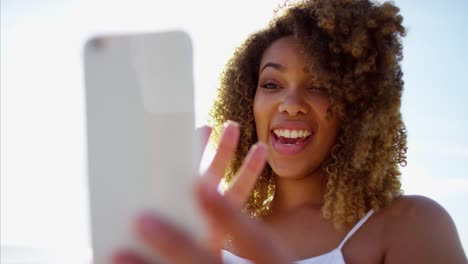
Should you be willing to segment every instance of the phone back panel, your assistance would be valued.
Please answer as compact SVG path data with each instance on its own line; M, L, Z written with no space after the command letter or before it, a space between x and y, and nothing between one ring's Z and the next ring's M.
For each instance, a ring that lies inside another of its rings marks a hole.
M101 36L90 39L85 46L84 55L87 121L88 160L92 243L94 263L108 263L110 254L119 248L141 248L135 237L132 225L136 214L150 210L162 215L199 237L203 232L203 227L194 203L192 185L193 181L197 174L198 142L194 135L195 124L193 88L192 49L190 38L185 33L176 31L145 34Z

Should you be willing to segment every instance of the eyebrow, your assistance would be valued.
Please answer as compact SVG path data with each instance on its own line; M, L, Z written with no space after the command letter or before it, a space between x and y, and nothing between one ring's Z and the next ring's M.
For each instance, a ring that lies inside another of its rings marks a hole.
M286 70L286 66L285 66L281 64L272 62L267 62L262 68L260 72L261 73L265 68L270 67L271 67L280 71L283 72ZM305 73L309 73L307 66L306 68L305 66L303 70Z
M269 62L265 64L262 68L260 72L262 72L265 68L270 67L274 68L275 69L281 71L283 71L287 68L281 64L272 62Z

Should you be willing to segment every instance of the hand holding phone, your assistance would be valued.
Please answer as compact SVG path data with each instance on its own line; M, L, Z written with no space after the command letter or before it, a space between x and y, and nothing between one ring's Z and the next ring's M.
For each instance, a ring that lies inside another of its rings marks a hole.
M217 187L236 149L239 136L239 127L233 123L228 123L225 127L220 140L218 149L211 163L194 185L194 197L201 209L202 214L206 222L210 241L195 241L189 233L166 220L164 216L149 213L141 215L137 218L133 226L138 235L151 251L146 256L127 248L121 248L113 254L113 264L140 264L153 263L148 256L160 256L168 263L253 263L245 260L237 260L233 262L230 254L222 249L224 240L228 233L234 234L236 241L236 247L242 254L259 263L290 263L291 259L280 242L274 239L269 231L262 226L259 221L255 221L241 211L243 204L247 198L266 161L267 147L263 144L257 144L250 150L241 167L234 177L234 181L228 190L221 196Z

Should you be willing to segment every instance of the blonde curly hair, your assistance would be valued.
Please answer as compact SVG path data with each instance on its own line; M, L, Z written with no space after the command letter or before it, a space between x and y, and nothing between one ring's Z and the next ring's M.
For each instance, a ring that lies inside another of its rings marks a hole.
M242 162L250 147L258 141L253 112L253 102L258 81L259 63L266 48L281 37L293 36L300 42L310 68L328 92L331 102L328 113L340 119L341 125L338 137L329 157L322 165L327 181L322 211L324 218L331 219L337 228L348 226L364 216L371 208L377 211L402 194L399 167L406 165L406 132L400 111L403 84L401 67L402 51L401 39L405 34L399 9L390 2L378 3L366 0L311 0L299 2L285 9L283 13L273 18L268 27L252 34L236 51L223 70L217 96L210 114L216 142L225 121L234 120L241 125L241 136L237 150L224 179L229 183ZM267 165L257 183L245 207L253 216L264 215L270 212L274 179L272 169Z

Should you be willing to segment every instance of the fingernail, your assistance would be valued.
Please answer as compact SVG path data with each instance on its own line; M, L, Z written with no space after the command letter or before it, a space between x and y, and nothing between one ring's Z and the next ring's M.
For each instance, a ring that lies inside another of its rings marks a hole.
M252 146L252 158L259 159L265 159L265 158L267 154L267 147L264 143L260 143L260 142Z
M212 132L212 127L207 125L206 124L205 129L206 133L209 134Z
M233 121L227 121L224 125L224 126L221 138L223 138L220 140L224 140L228 139L230 140L234 139L237 140L239 136L240 133L239 124Z
M209 138L211 134L212 131L212 127L211 127L207 125L203 125L205 126L201 127L202 135L200 136L205 137L202 139L206 139L205 140Z
M123 250L121 251L116 253L111 257L112 259L112 263L117 264L135 264L144 263L144 261L136 255L133 251L127 250Z
M224 128L228 128L226 127L231 126L239 127L239 124L236 122L231 120L227 120L223 125Z
M147 213L143 213L138 219L138 226L141 231L146 235L159 235L163 229L161 221L156 217Z
M208 125L204 125L200 128L207 133L211 132L212 128L212 127Z
M254 145L254 146L256 149L256 151L266 152L267 150L267 145L265 143L259 142Z

